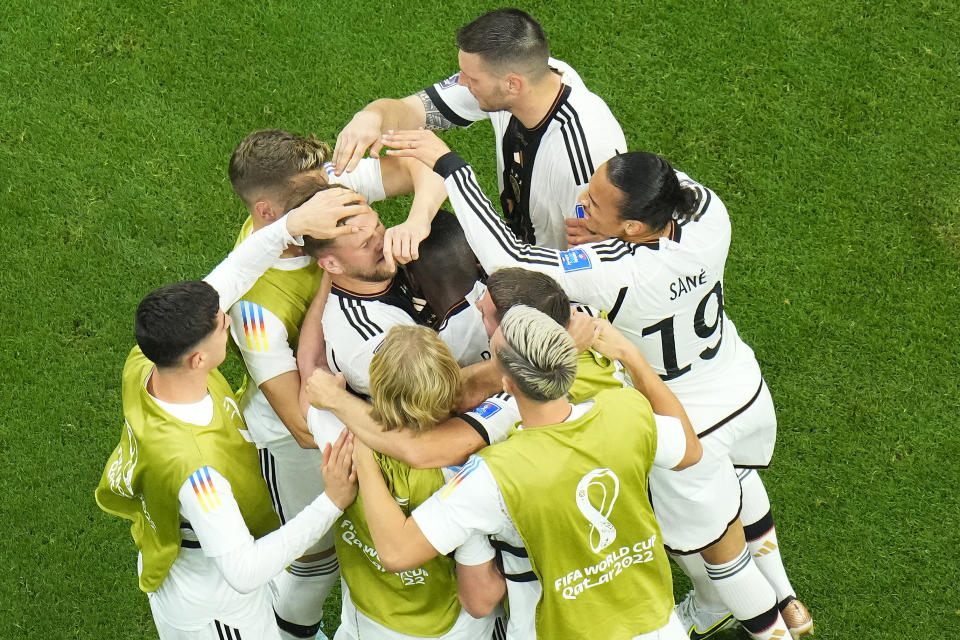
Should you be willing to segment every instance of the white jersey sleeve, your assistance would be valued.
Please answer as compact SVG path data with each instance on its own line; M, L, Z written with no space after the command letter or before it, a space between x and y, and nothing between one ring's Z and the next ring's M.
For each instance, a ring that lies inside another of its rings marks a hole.
M455 561L459 564L470 566L474 566L483 564L491 560L495 557L496 553L487 536L483 534L473 534L462 544L455 550L454 555Z
M580 246L566 251L524 244L512 233L480 189L473 171L457 154L451 152L437 162L434 170L444 178L448 195L470 245L484 269L490 274L503 267L520 267L544 273L555 279L572 299L609 311L617 305L618 289L632 284L632 271L614 260L626 253L636 252L636 246L616 239ZM650 269L657 269L656 265L651 262Z
M678 465L686 453L686 438L681 421L677 418L670 416L655 415L657 434L657 442L656 451L653 463L655 466L667 469L672 469Z
M286 326L275 314L261 305L242 299L231 307L229 315L232 321L230 329L233 339L239 350L249 375L257 387L276 376L292 371L298 371L295 355L289 344Z
M298 514L277 530L255 541L246 526L228 481L214 469L204 466L189 477L179 491L180 510L195 532L205 555L213 558L224 577L233 588L243 593L249 592L266 583L322 536L342 513L325 494L321 494Z
M520 413L515 400L512 395L502 392L491 397L473 409L457 416L474 428L488 446L504 441L508 434L521 420Z
M494 534L513 525L508 515L498 486L485 462L480 456L472 455L461 468L458 474L413 511L412 516L425 537L439 553L446 554L460 546L473 534Z
M440 113L455 126L468 127L474 122L489 118L490 114L480 109L478 102L466 87L459 84L459 72L423 90Z
M231 308L240 297L250 289L256 282L273 264L289 244L302 245L302 238L292 236L287 232L285 216L276 222L254 232L232 251L204 280L216 289L220 296L220 306L225 312Z
M366 157L360 160L353 172L344 172L340 177L335 174L332 162L328 162L323 165L329 184L338 184L354 191L363 196L368 203L380 201L386 198L379 158Z

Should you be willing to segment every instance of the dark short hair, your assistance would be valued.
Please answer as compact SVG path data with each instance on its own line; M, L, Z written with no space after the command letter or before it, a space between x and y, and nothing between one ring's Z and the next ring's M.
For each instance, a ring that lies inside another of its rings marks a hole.
M312 134L306 137L279 129L266 129L251 132L237 145L231 157L228 170L231 183L236 193L249 206L260 190L280 188L289 178L301 172L320 168L332 155L330 147Z
M570 319L570 302L568 296L554 279L545 274L517 267L502 268L490 275L487 281L487 287L496 310L495 316L499 322L507 311L515 305L520 304L532 307L547 315L561 326L566 327Z
M501 70L522 72L536 80L548 71L549 44L541 25L529 14L519 9L505 8L485 13L457 30L456 43L459 49L466 53L480 55L484 62Z
M172 367L178 365L180 360L193 347L213 332L216 327L219 310L219 293L205 281L185 281L161 287L147 294L137 308L135 319L135 335L137 343L146 357L159 367Z
M405 269L417 283L423 283L428 280L439 281L454 286L468 286L468 292L480 277L480 272L476 258L455 215L445 210L439 210L432 222L429 234L419 245L419 258L405 265Z
M623 194L619 209L620 217L625 220L635 220L645 223L654 231L661 231L674 217L687 215L695 207L696 195L692 190L682 188L672 166L661 156L647 152L628 152L611 157L605 164L608 180Z

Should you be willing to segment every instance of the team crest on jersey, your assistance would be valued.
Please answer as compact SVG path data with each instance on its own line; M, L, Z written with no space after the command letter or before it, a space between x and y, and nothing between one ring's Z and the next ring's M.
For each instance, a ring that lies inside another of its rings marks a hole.
M449 88L458 84L459 80L460 74L459 72L444 80L439 83L440 88L445 89Z
M600 553L616 539L617 531L609 517L619 493L619 479L613 471L607 468L597 468L584 475L578 484L576 491L576 504L583 515L590 523L589 542L593 552ZM591 487L594 488L595 497L600 497L600 504L596 507L591 500Z
M561 264L565 272L572 272L590 269L593 267L589 256L584 249L578 248L574 248L560 253Z
M471 411L471 412L476 414L483 418L488 418L494 415L500 411L501 407L496 404L489 401L485 401Z

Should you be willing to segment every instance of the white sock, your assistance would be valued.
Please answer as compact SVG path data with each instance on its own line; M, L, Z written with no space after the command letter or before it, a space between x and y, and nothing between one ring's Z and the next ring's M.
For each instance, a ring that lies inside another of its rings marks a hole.
M286 571L280 573L273 581L275 590L274 607L280 629L280 636L285 640L300 640L304 638L313 638L318 631L323 618L323 605L333 585L339 582L339 564L336 556L332 555L318 560L308 562L294 561Z
M675 555L671 556L693 583L695 597L700 608L711 612L720 613L729 612L728 608L721 598L719 593L707 574L702 557L698 553L689 555Z
M778 602L782 605L794 598L796 594L787 575L780 552L768 496L759 474L754 470L741 470L739 474L743 497L741 517L749 550L761 572L775 590Z
M757 640L790 640L789 632L780 614L775 593L744 547L741 553L731 561L715 565L705 562L706 571L727 607L747 631Z

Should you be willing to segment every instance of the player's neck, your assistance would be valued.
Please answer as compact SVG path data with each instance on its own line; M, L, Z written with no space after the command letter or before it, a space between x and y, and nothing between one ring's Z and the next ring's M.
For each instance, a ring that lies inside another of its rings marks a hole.
M515 395L521 418L523 429L530 429L563 423L571 415L572 406L565 396L552 401L544 402L537 402L519 395Z
M562 79L557 73L548 73L539 83L530 87L529 92L510 109L511 113L528 129L533 129L546 117L553 107L562 88Z
M383 293L389 289L393 282L393 277L383 281L373 282L352 277L341 274L332 276L331 283L335 286L350 293L365 295L374 295Z
M206 383L208 372L201 369L186 370L180 369L168 369L155 367L147 382L147 390L155 398L171 404L190 404L202 401L208 392Z

